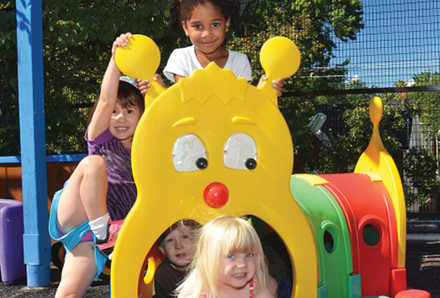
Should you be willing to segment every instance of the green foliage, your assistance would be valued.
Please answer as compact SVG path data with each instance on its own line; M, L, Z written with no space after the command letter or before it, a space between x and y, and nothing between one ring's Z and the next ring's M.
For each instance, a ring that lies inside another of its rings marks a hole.
M358 95L358 100L349 102L354 106L350 109L348 109L343 113L342 120L347 130L346 134L336 134L330 130L329 132L332 145L329 148L322 146L318 154L317 172L322 173L348 173L353 172L360 155L365 151L371 139L373 126L370 120L368 108L369 100L364 100L365 95ZM386 149L392 156L399 168L401 164L401 153L402 145L399 140L399 135L405 135L406 131L406 122L403 116L402 106L398 106L385 104L382 118L379 128L382 141Z
M259 51L264 42L268 39L275 36L284 36L293 40L301 52L301 67L293 77L286 80L284 90L293 91L340 89L345 88L343 83L346 74L343 68L327 68L333 56L333 50L335 46L334 37L344 41L356 38L356 34L363 28L362 19L362 1L350 0L336 1L328 0L314 1L250 0L242 17L242 37L232 39L227 46L231 48L247 54L251 62L255 85L264 71L259 62ZM315 109L324 100L318 97L296 98L289 98L281 97L279 101L279 107L286 120L292 135L293 143L297 152L295 165L301 165L308 162L312 157L309 141L310 136L306 126L315 113ZM319 79L312 79L310 72L312 67L316 69L322 69Z
M256 82L263 72L259 63L258 53L264 41L274 36L284 36L294 40L301 53L301 68L294 77L286 81L286 90L324 90L333 82L341 83L341 78L335 79L334 74L345 74L343 70L337 69L323 71L323 74L328 75L329 79L311 80L300 80L304 76L309 77L310 67L327 67L333 55L333 49L335 48L334 37L338 38L343 41L356 38L356 34L363 28L362 19L363 12L361 1L351 0L334 1L330 0L311 1L255 0L250 0L243 16L243 37L232 40L230 46L247 54L251 61Z
M159 73L166 62L169 55L174 48L188 45L187 40L171 33L167 25L168 17L167 6L168 0L137 1L133 0L106 0L96 1L74 0L43 0L43 49L44 67L46 131L47 152L85 150L84 133L89 110L85 108L79 109L75 105L91 104L94 100L110 56L111 44L118 35L125 32L140 33L152 37L158 45L163 55ZM294 77L286 82L286 90L303 90L333 88L339 88L345 73L340 70L326 71L330 75L328 80L299 80L308 72L307 68L314 66L325 67L329 64L334 46L333 35L342 40L353 39L362 27L362 3L358 0L348 0L334 1L330 0L312 1L250 0L243 16L243 38L231 38L228 47L245 53L250 57L256 82L264 71L260 67L258 53L264 41L273 36L280 35L293 39L301 50L302 56L302 70ZM0 4L0 98L0 155L19 154L18 115L15 2L7 1ZM293 133L292 138L302 151L307 151L304 139L308 137L304 126L313 115L311 107L317 103L314 99L292 98L281 98L280 107ZM343 75L336 80L331 74ZM18 26L26 26L23 22Z
M161 48L163 57L167 57L176 44L176 38L166 26L166 0L157 0L145 2L126 0L95 1L73 0L43 0L43 46L47 153L86 150L84 137L89 109L76 109L75 104L93 104L103 75L111 54L111 44L119 34L127 32L144 34L152 37ZM17 76L16 21L15 0L0 5L0 86L0 155L19 154ZM22 21L18 26L27 26Z
M423 206L426 201L433 196L438 196L439 184L437 177L437 162L436 158L431 150L424 148L410 148L407 152L404 158L404 169L406 176L409 180L410 184L404 184L405 199L408 207L409 206L418 199L421 206ZM415 193L410 190L413 186L413 183L420 183L421 185L418 189L418 193Z
M98 1L91 2L79 0L45 0L43 6L44 58L45 66L47 141L47 151L70 151L85 150L85 143L83 139L88 114L88 110L74 109L73 105L81 103L93 103L104 72L111 55L111 44L119 34L127 32L146 34L154 39L159 45L164 44L166 49L169 45L168 41L170 34L166 34L165 14L167 1L160 1L138 2L126 0Z
M329 147L322 147L318 155L319 160L317 166L317 171L320 173L348 173L353 172L357 161L362 153L366 148L372 133L372 126L369 120L367 105L363 102L344 112L341 120L343 121L348 131L346 134L337 134L330 130L329 135L332 145Z
M0 4L0 93L0 155L7 155L16 154L19 149L19 143L18 138L19 134L18 123L18 95L17 90L18 86L17 81L16 48L16 38L15 29L16 25L15 18L15 3L11 1Z
M438 165L432 149L424 148L411 148L406 154L403 161L404 174L409 182L404 184L405 199L408 206L412 204L418 199L421 210L425 209L424 203L433 196L438 196L439 186L437 178ZM425 144L435 144L436 138L440 128L440 112L438 104L440 99L437 92L412 92L396 95L389 100L399 101L408 115L413 116L419 116L423 135L425 138ZM413 76L414 86L421 86L438 85L440 82L440 76L438 73L424 72ZM405 81L400 81L395 84L398 87L403 87L407 85ZM415 192L413 186L414 182L422 184Z
M428 141L436 136L440 130L440 108L439 110L440 94L437 92L414 92L408 94L408 99L410 99L413 110L413 114L420 115L420 122L423 122L422 130ZM427 86L440 84L440 74L438 73L424 72L413 77L415 83L414 86Z

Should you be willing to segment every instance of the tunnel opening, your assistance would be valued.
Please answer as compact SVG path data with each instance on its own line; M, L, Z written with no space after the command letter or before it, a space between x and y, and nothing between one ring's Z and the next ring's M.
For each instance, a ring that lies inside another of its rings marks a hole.
M275 279L278 285L278 297L291 297L292 293L293 281L292 262L288 251L283 241L277 232L268 224L256 216L251 216L246 216L255 229L260 238L267 262L269 274L271 277Z

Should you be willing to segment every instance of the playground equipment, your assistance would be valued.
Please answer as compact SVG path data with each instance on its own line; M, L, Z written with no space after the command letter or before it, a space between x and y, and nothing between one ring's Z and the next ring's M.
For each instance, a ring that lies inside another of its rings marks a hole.
M374 125L373 136L369 146L359 160L355 173L332 175L301 175L290 177L293 166L293 148L288 127L278 108L276 92L268 83L258 88L247 83L245 79L235 77L230 70L221 69L212 63L202 70L196 70L190 78L183 78L167 90L156 89L147 101L147 108L138 125L132 148L134 178L138 188L138 199L125 221L116 243L111 271L111 283L112 297L151 297L151 283L155 270L163 257L158 254L155 242L162 232L178 220L189 217L203 224L219 215L256 216L272 227L282 239L290 256L294 278L292 297L300 298L329 297L335 298L385 295L389 297L431 297L425 291L406 291L405 251L406 223L402 186L394 163L381 142L378 127L382 112L381 100L375 96L370 103L370 117ZM143 73L144 65L160 65L157 45L145 36L134 35L126 47L118 48L115 60L123 73L136 78L151 79L157 69L148 68L148 73ZM266 42L260 53L261 62L270 82L274 79L289 77L298 69L300 59L299 52L294 43L285 38L277 37ZM142 279L145 266L148 260L148 274Z
M26 266L24 265L23 244L23 235L24 231L23 216L23 203L18 201L9 199L0 199L0 268L1 280L8 285L13 284L16 280L26 276Z

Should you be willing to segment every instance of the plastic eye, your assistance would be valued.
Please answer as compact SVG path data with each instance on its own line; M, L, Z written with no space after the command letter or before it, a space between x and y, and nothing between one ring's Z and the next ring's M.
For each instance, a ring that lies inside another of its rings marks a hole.
M245 164L246 168L252 170L256 168L257 164L256 160L252 158L250 158L246 160Z
M196 164L197 168L201 169L205 169L208 165L208 161L204 158L199 158L196 162Z
M258 155L257 148L256 144L252 137L245 133L236 133L229 138L225 144L223 158L225 167L233 169L242 170L252 170L256 168L257 164L257 159Z
M176 171L181 172L190 172L205 169L208 165L207 157L207 153L200 139L196 136L192 134L186 134L178 138L174 144L172 152L172 157L173 165Z

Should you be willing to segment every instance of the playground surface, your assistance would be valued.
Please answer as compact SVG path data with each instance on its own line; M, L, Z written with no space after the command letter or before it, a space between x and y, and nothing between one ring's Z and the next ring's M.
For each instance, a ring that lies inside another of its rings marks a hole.
M440 237L436 237L439 239L434 240L430 239L426 240L407 240L407 252L406 261L408 288L414 288L428 291L432 296L432 298L440 298L440 287L438 281L440 277ZM27 288L25 278L16 282L16 284L11 286L7 286L0 282L0 297L9 298L22 298L26 297L41 298L54 297L57 287L59 283L61 274L58 268L51 266L51 283L49 287L31 288ZM98 298L109 297L109 287L108 283L99 280L94 282L85 294L84 298Z
M23 298L27 297L38 298L45 298L54 297L61 278L61 271L55 266L51 263L51 284L46 287L27 287L26 278L21 279L15 282L15 284L10 286L5 285L3 282L0 282L0 298ZM89 288L83 298L109 298L109 283L99 280L95 280Z

